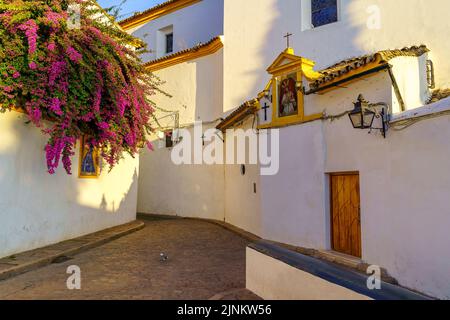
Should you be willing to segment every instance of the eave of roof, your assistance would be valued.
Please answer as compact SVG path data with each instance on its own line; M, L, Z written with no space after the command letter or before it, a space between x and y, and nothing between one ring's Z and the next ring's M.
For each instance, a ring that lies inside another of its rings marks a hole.
M389 66L389 61L397 57L419 57L430 51L424 44L420 46L414 46L401 49L379 51L375 53L354 58L344 60L320 71L322 77L310 83L311 90L307 93L313 93L329 89L333 84L345 82L347 80L351 81L359 74L363 75L371 73L371 71L383 70L383 67Z
M222 37L218 36L207 42L185 50L148 62L144 64L145 68L149 71L155 71L188 61L212 54L223 48L223 44Z
M447 98L450 97L450 88L448 89L438 89L433 91L431 95L431 96L427 102L427 104L429 104L434 103Z
M128 30L135 27L139 26L148 22L154 20L163 16L174 12L202 1L203 0L170 0L163 3L142 12L137 13L130 17L120 21L119 24L124 30Z
M257 99L253 99L246 102L240 106L230 114L222 121L216 126L216 129L223 131L224 131L230 128L235 124L246 119L248 115L254 114L258 109L258 101Z

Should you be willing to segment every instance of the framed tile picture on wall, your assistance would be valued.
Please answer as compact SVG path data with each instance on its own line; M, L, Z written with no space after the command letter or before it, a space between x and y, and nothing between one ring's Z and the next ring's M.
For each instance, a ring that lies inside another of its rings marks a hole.
M79 175L79 178L99 178L101 171L101 158L99 150L88 143L88 140L86 136L83 136L81 140L80 147Z
M296 115L298 112L298 97L296 83L297 85L297 73L286 75L280 78L277 85L278 87L278 117L284 117Z

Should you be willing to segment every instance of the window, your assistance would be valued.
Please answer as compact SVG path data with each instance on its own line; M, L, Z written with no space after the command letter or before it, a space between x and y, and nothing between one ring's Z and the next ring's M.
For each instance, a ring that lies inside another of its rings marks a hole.
M173 146L173 131L167 131L165 134L165 144L166 148L172 148Z
M160 58L173 53L176 49L174 46L174 30L173 25L170 25L158 30L157 34L156 53L156 58Z
M313 27L319 27L324 25L333 23L338 21L338 0L311 0L311 23Z
M166 47L166 52L164 53L168 54L173 52L173 42L174 38L173 37L173 33L168 33L170 34L166 34L166 44L165 49Z

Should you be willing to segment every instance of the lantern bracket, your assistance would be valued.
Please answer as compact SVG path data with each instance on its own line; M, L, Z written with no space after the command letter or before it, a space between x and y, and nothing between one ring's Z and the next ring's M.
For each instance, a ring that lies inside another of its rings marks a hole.
M354 103L354 109L348 114L354 128L357 129L370 129L369 133L375 130L380 130L384 138L386 138L386 134L388 130L389 126L390 118L390 106L386 103L381 102L372 104L365 100L361 93L358 97L357 102ZM382 126L380 127L374 127L373 124L375 118L381 120Z

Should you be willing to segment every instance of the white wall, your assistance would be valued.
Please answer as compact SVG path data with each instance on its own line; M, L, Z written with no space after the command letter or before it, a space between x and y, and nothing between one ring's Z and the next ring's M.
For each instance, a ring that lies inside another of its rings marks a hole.
M110 174L106 168L99 179L78 179L79 147L73 159L73 175L69 177L61 167L53 177L47 173L44 148L47 140L40 130L31 125L25 125L24 115L16 112L8 112L0 115L1 140L0 145L0 257L48 245L132 221L136 219L137 185L139 160L126 157Z
M166 83L158 87L170 95L169 97L159 93L151 97L158 108L173 111L178 111L180 114L180 125L192 124L196 121L201 120L207 122L215 120L222 116L222 107L223 93L222 88L223 80L222 76L223 72L223 52L222 49L214 54L203 57L156 71L154 74ZM168 114L157 109L156 114L158 119ZM173 123L168 123L165 118L160 124L173 126Z
M360 171L362 230L362 254L365 261L383 266L403 285L439 298L450 299L450 258L448 251L450 240L448 229L450 222L448 195L450 191L450 173L448 169L448 160L450 156L448 145L450 134L450 117L446 117L423 121L403 131L390 131L386 140L379 136L373 136L352 129L348 119L344 119L326 124L324 133L327 144L325 172Z
M139 202L139 210L148 213L164 213L224 220L267 239L299 246L320 249L330 249L328 172L359 171L361 178L362 230L363 260L385 268L405 286L442 298L450 298L450 258L447 253L450 242L447 231L450 220L446 199L450 188L450 177L447 173L449 119L445 118L425 121L402 132L390 131L387 140L378 135L352 129L348 116L333 122L316 122L280 129L280 174L272 177L258 177L257 166L247 166L247 176L240 176L239 166L213 167L172 167L167 150L142 154ZM316 61L318 70L346 58L382 50L425 44L431 49L429 56L435 63L437 87L450 86L448 56L450 45L446 38L450 26L446 15L450 8L450 2L443 0L357 0L341 0L341 22L302 32L301 3L296 0L225 0L223 30L225 41L222 70L224 82L217 87L219 94L210 95L212 78L206 75L209 66L205 64L203 73L198 71L198 61L159 71L174 96L172 104L163 102L162 107L187 105L186 111L182 111L183 122L195 119L211 120L216 113L215 105L228 112L261 92L270 77L265 70L285 47L283 36L288 31L294 33L293 42L296 53ZM362 93L371 102L396 103L388 73L383 72L326 94L305 97L305 114L321 113L335 114L352 109L358 94ZM424 83L415 82L410 87L408 77L397 73L407 106L417 106L426 97ZM367 22L375 3L381 10L381 29L368 29ZM155 30L181 18L181 11L168 16ZM405 60L398 59L400 68L413 66ZM420 61L417 74L424 72ZM253 185L257 182L257 194L253 194ZM204 32L198 32L197 42Z
M423 106L429 98L431 94L427 81L427 70L426 63L427 65L428 54L425 54L419 58L403 57L398 57L390 61L390 63L393 67L393 73L405 104L405 111L414 109ZM392 107L393 107L393 113L396 114L401 112L401 108L397 99L394 99ZM395 98L395 92L393 86L393 95Z
M450 24L447 13L450 9L450 2L446 0L341 0L341 22L309 30L302 31L301 14L301 2L306 0L226 0L224 12L224 34L226 38L226 44L224 52L225 69L224 98L224 111L234 108L250 98L254 97L262 90L269 79L265 69L287 45L283 36L288 31L294 34L291 41L297 54L316 61L316 69L321 69L344 59L381 50L400 48L407 46L425 44L431 49L429 56L435 63L437 87L449 87L450 64L447 59L450 52L450 43L446 40ZM366 10L373 10L380 8L381 29L369 29L367 23L372 14Z
M389 131L387 139L383 139L378 131L370 135L366 131L353 129L349 120L347 116L334 121L320 121L280 129L280 173L275 176L259 177L260 205L251 194L242 191L251 187L250 182L257 179L257 169L247 178L239 177L238 166L226 168L226 221L267 239L298 246L322 250L330 248L328 172L360 172L362 235L362 257L365 262L382 266L404 286L440 298L450 298L450 257L447 249L450 245L448 230L450 219L447 196L450 191L450 174L447 168L450 150L447 146L450 133L450 120L448 116L421 122L403 131ZM305 97L307 114L324 111L328 114L337 114L351 109L358 94L362 93L371 102L390 102L394 99L388 74L384 72L354 83L346 89L338 89L323 95L313 95ZM450 100L446 101L450 109Z
M187 165L176 166L171 159L171 149L162 148L151 152L144 149L140 156L140 169L138 211L143 213L175 215L190 217L199 217L220 220L224 220L224 170L222 165L213 166ZM192 123L199 120L210 122L219 118L222 114L222 94L223 54L221 49L217 53L157 71L156 75L167 82L160 88L173 96L168 98L162 94L157 94L152 97L158 107L168 110L180 112L180 126L187 126L193 138L193 132ZM163 127L174 127L173 118L164 118L160 122ZM157 110L156 117L161 118L168 114ZM204 125L204 130L215 125L215 124ZM159 146L159 141L155 141L155 148ZM153 123L154 127L158 129L157 125Z
M225 174L224 196L225 206L225 221L240 228L248 231L254 234L261 236L263 231L261 211L261 191L260 170L259 165L255 164L250 164L248 160L249 155L248 146L245 151L246 153L245 176L241 172L241 164L228 164L224 166ZM242 125L235 128L236 129L251 130L254 119L250 116ZM238 143L236 138L234 144L234 153L236 160L238 153ZM233 138L231 135L226 135L226 142ZM256 193L253 185L256 184ZM246 141L247 147L249 140Z
M176 52L190 48L201 42L204 43L217 36L223 35L223 0L202 0L202 1L164 16L132 29L128 32L140 38L148 44L148 48L154 52L147 54L143 57L144 61L149 61L157 58L156 52L162 51L157 47L158 31L169 26L173 26L174 38L174 52Z
M326 248L326 229L327 225L323 202L324 180L323 172L324 162L322 122L314 122L300 126L293 126L280 129L280 172L274 176L262 176L262 196L261 209L263 229L263 238L308 248Z
M445 117L423 121L402 131L389 130L387 139L383 139L378 131L369 136L366 131L354 130L347 116L332 122L324 122L325 160L324 173L360 171L362 242L362 259L371 264L377 264L387 269L392 276L398 279L401 285L440 298L450 298L450 257L447 249L450 245L450 238L447 231L450 219L447 196L450 191L450 176L447 166L450 150L447 146L450 134L449 117ZM324 95L307 96L305 102L310 110L325 110L327 114L338 114L343 111L351 109L356 96L361 93L371 102L386 102L394 100L387 73L381 73L363 81L359 81L344 89L338 89ZM326 187L323 192L325 205L325 213L329 218L329 197ZM307 191L313 180L305 179L303 188ZM303 213L301 220L307 221L311 218ZM316 232L321 232L324 228L318 227Z
M321 122L315 122L301 126L293 126L280 129L280 169L277 175L271 176L261 176L259 165L246 165L247 173L243 177L240 172L240 165L226 165L225 170L225 212L226 222L253 233L265 239L308 248L327 249L327 224L323 192L325 188L324 165L324 146ZM240 128L247 130L252 128L252 120L248 119ZM257 183L257 194L254 193L253 183Z
M224 171L222 165L214 165L210 166L200 165L182 165L178 166L172 163L171 156L172 149L161 148L151 152L144 149L140 156L140 173L138 195L138 213L170 215L218 220L224 221ZM192 139L194 139L193 129L190 127L189 131L191 135ZM155 141L153 145L157 146L159 142ZM208 129L205 125L204 129Z
M246 288L265 300L340 300L373 300L368 297L320 278L311 274L291 266L283 262L250 248L246 248Z

